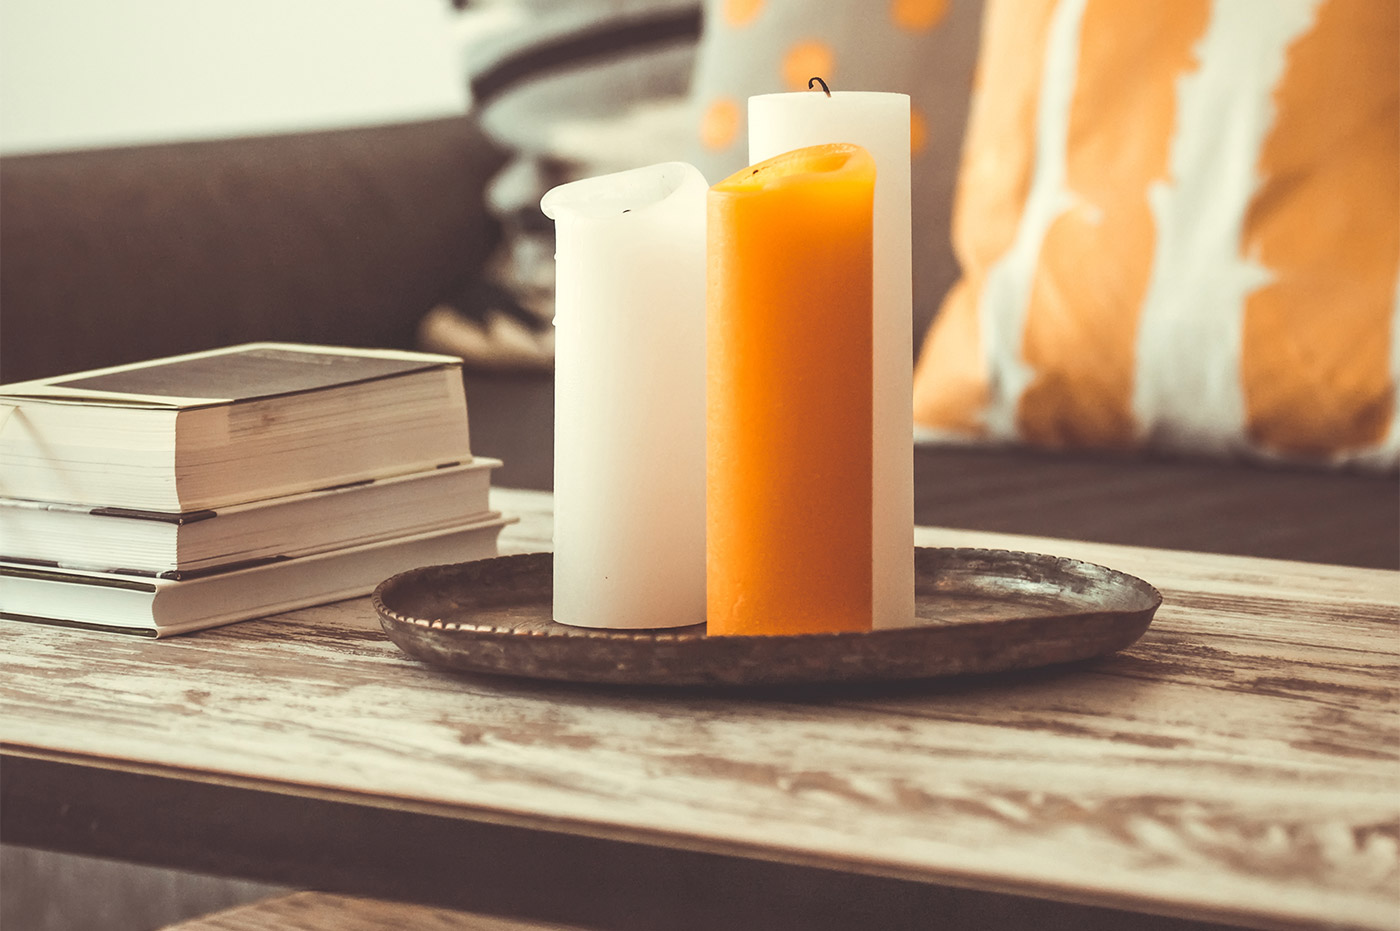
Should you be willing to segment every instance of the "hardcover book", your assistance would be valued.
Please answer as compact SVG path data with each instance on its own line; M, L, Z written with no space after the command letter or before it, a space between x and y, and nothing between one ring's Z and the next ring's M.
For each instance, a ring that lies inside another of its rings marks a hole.
M474 523L179 580L169 580L125 574L51 568L0 561L0 619L33 622L161 637L368 594L385 578L419 566L452 563L495 556L500 529L514 520L494 512Z
M149 511L190 512L471 461L466 406L458 358L433 354L278 343L257 343L0 386L0 493L7 497Z
M0 559L58 567L150 575L174 580L233 566L298 556L420 532L462 525L483 518L489 510L490 474L500 461L477 456L471 463L364 481L304 493L191 512L142 511L0 497Z

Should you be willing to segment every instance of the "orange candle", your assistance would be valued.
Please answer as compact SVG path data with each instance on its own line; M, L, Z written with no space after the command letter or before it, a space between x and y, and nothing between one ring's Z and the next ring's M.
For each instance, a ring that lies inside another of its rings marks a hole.
M871 154L856 145L830 144L795 150L752 166L713 186L708 195L707 351L707 622L709 635L765 635L869 630L872 618L872 217L876 168Z

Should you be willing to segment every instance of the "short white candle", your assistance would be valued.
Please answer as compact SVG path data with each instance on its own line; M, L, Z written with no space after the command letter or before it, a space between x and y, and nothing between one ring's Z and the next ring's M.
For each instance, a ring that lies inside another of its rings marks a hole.
M556 308L554 538L554 620L565 624L596 628L674 627L705 622L705 367L706 181L694 166L676 161L578 181L556 187L545 195L540 207L556 223Z
M815 91L762 95L749 98L749 159L752 164L795 149L829 143L853 143L870 151L876 163L873 228L873 516L873 624L876 628L909 625L914 615L913 523L912 310L910 107L908 94L867 92L825 92Z

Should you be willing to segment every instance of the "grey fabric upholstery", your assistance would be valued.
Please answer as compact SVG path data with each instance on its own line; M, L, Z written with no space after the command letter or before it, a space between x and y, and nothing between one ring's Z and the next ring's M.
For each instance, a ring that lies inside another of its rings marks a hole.
M367 129L0 158L0 379L6 382L260 339L411 347L416 323L431 305L475 274L495 240L495 226L480 208L483 185L504 157L468 119L460 118Z

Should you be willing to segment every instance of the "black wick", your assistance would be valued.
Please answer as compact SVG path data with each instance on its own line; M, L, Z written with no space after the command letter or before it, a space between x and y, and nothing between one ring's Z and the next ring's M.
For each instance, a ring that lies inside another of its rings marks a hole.
M826 95L827 97L831 97L831 93L827 84L820 76L815 76L810 78L807 87L812 90L814 82L820 84L822 90Z

